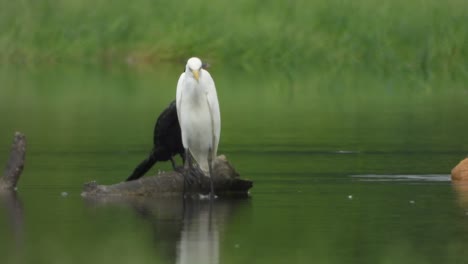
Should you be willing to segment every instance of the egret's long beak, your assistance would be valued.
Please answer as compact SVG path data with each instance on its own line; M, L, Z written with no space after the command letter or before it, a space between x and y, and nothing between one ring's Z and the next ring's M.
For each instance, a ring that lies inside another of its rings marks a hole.
M194 76L197 81L199 80L199 71L197 70L193 70L192 72Z

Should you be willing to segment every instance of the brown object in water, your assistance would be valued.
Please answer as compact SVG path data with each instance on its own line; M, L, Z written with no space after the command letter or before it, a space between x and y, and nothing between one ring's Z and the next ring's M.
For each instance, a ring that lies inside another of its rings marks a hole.
M9 159L6 166L3 177L0 178L0 190L11 190L15 188L18 181L23 170L25 161L26 143L26 137L21 132L16 132L14 138L13 144L10 153Z
M99 185L95 182L85 183L81 196L87 197L110 196L167 196L182 195L184 192L184 176L180 173L176 171L171 171L159 174L155 176L146 177L131 181L123 182L111 185ZM219 196L248 196L248 190L254 185L252 181L240 179L239 175L227 160L223 154L214 160L213 167L213 179L215 194ZM208 194L210 191L210 181L208 177L202 177L200 184L196 183L192 184L185 192L189 194Z
M460 161L460 163L453 168L451 172L451 177L452 181L467 181L468 179L468 158L463 159L465 160Z

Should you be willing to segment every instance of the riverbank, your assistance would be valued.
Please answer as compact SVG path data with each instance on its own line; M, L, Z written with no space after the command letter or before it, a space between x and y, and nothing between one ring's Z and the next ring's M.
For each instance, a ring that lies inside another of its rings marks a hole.
M133 65L181 62L194 54L212 61L226 63L246 69L260 67L347 67L360 68L382 74L397 72L415 74L427 79L434 75L455 78L468 78L468 49L466 44L468 35L468 2L457 0L442 2L434 0L411 2L401 0L379 3L367 0L351 1L290 1L264 4L245 1L228 2L218 1L155 2L146 0L130 2L118 0L114 1L67 1L7 2L3 4L0 19L0 62L7 63L32 64L69 62L76 63L119 63Z

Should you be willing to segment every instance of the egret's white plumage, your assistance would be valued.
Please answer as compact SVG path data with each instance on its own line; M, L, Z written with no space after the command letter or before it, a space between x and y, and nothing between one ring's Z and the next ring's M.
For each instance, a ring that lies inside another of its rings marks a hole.
M192 156L196 161L203 172L208 176L210 167L209 160L213 160L216 156L220 135L220 130L221 126L219 104L215 84L209 72L202 68L202 63L200 59L194 57L189 59L184 73L182 73L178 81L176 98L177 108L177 112L181 129L183 146L188 149ZM211 159L208 158L211 149Z

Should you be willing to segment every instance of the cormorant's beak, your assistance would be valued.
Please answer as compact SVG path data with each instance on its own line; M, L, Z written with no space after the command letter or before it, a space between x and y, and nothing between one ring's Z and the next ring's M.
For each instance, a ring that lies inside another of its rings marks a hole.
M198 82L199 78L199 71L197 70L193 70L192 72L194 76L194 77Z

